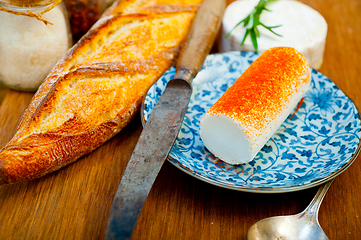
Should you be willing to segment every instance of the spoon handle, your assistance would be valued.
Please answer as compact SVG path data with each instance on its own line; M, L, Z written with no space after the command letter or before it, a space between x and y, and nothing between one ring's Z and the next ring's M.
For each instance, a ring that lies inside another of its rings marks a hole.
M320 186L319 190L317 192L311 202L308 206L301 214L310 218L318 219L318 212L322 201L332 183L333 183L334 179L332 179Z

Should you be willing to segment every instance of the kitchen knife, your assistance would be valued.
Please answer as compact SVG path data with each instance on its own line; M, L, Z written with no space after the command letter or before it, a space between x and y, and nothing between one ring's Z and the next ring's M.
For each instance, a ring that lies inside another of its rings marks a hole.
M220 26L222 17L226 4L224 0L204 0L199 9L193 22L187 38L181 50L176 67L176 75L168 84L153 110L140 136L130 159L121 180L113 201L108 220L105 236L106 239L130 239L137 220L145 201L156 178L176 139L184 117L192 91L191 82L202 66L205 58L210 51L215 39Z

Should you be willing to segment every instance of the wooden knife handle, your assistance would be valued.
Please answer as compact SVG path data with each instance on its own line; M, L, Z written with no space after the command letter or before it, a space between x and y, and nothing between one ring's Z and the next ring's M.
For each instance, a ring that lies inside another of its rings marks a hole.
M206 57L209 53L212 47L216 37L218 31L221 25L223 13L225 9L226 5L225 0L204 0L199 9L192 25L186 41L185 42L181 50L178 60L176 68L177 72L181 71L185 71L189 72L193 75L191 79L185 79L190 82L197 74L201 68Z

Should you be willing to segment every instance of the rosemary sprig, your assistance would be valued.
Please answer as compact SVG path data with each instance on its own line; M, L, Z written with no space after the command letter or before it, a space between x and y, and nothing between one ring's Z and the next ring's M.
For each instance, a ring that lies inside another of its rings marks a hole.
M225 36L225 38L229 36L232 31L238 26L243 23L243 25L246 30L245 34L242 41L240 45L242 46L244 43L248 35L250 35L253 46L254 46L255 52L258 52L258 48L257 37L261 37L258 29L259 24L274 34L278 36L283 37L279 34L278 34L271 29L276 28L277 28L281 26L282 25L272 26L267 26L261 22L260 21L260 16L263 10L270 11L270 10L266 8L266 5L277 0L260 0L251 13L241 21L232 28L230 32L228 32Z

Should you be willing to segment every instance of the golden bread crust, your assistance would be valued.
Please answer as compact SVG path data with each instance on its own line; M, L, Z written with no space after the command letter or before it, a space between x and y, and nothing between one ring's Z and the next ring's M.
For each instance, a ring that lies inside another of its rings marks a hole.
M105 12L101 18L79 42L70 49L56 65L35 94L29 106L24 114L13 138L0 152L0 184L12 183L37 178L61 168L75 161L80 157L94 150L116 134L131 121L139 109L142 99L148 89L167 69L173 65L178 55L181 43L185 40L191 24L201 0L176 0L171 2L163 0L133 0L116 2Z

